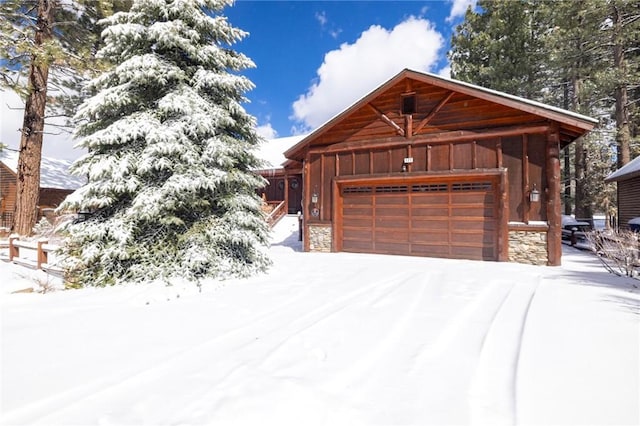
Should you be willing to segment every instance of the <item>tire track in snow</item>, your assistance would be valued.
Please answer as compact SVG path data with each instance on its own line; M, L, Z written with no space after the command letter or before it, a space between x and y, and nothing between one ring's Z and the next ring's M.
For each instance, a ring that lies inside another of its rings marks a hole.
M88 406L104 407L109 405L105 401L118 398L119 392L126 395L137 394L144 396L146 392L132 392L131 388L153 388L152 383L164 381L168 376L184 377L190 375L194 369L205 368L210 361L203 353L209 353L213 347L231 338L240 336L240 347L247 346L253 343L253 337L243 338L242 333L260 323L276 324L270 332L279 329L283 321L273 321L280 316L285 321L292 311L284 308L295 304L309 292L305 291L261 315L252 318L243 325L170 356L154 365L126 376L120 375L106 379L100 379L88 384L77 387L14 409L1 417L6 424L20 423L24 419L45 423L58 423L63 419L67 422L65 414L74 414L78 411L91 412ZM328 313L332 315L347 307L352 300L377 288L386 288L395 286L395 280L386 280L382 282L375 282L368 286L356 288L337 299L332 300L305 314L300 318L309 319L314 323L325 317ZM216 388L238 369L243 367L244 363L240 361L229 368L220 380L216 380ZM210 406L211 402L204 396L194 398ZM118 406L126 408L127 404L117 404ZM104 417L101 422L110 423ZM171 412L178 415L182 410ZM189 414L190 408L183 411ZM343 278L348 281L348 276Z
M337 374L320 386L328 392L335 393L347 387L351 384L359 381L377 366L387 353L393 350L406 332L411 320L422 301L428 281L418 286L416 293L407 309L403 312L402 316L395 321L393 326L390 331L380 338L374 348L367 352L365 356L359 359L354 363L345 367ZM414 279L418 274L414 273L404 278L397 286L396 290L408 283L413 284Z
M329 320L352 305L354 299L358 299L359 305L371 305L396 291L411 278L411 274L399 273L381 282L375 282L371 285L358 288L336 299L322 305L302 316L295 319L283 327L279 325L261 337L261 341L268 341L272 338L277 341L266 343L263 354L256 357L255 362L239 362L213 385L206 390L198 391L198 397L185 407L184 413L199 413L203 416L206 410L217 411L221 404L225 404L225 397L219 398L221 389L233 387L232 381L239 375L262 374L274 376L273 371L279 367L266 368L267 364L276 362L279 354L293 339L311 329ZM184 417L177 412L176 421ZM281 332L284 328L286 332L283 337ZM211 401L217 401L214 408Z
M471 424L484 425L509 425L516 424L517 417L516 408L516 386L518 363L525 325L529 310L536 291L542 279L540 276L531 278L528 282L515 284L494 318L484 341L469 394Z

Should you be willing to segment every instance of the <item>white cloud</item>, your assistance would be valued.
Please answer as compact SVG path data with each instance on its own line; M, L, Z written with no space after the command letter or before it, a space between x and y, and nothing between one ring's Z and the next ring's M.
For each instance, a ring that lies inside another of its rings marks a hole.
M9 89L0 88L0 116L2 117L0 125L0 141L12 149L18 149L20 145L20 140L21 134L19 130L22 126L24 114L24 102L16 93ZM75 160L84 154L84 150L73 148L75 144L70 133L63 130L57 127L46 125L43 140L43 156L56 159ZM53 119L48 121L58 124L63 124L63 118Z
M463 17L466 12L468 7L470 6L474 9L477 2L477 0L449 0L452 4L450 14L446 20L447 22L451 22L455 19L459 17Z
M448 62L448 64L437 72L437 73L439 76L447 78L451 78L451 66Z
M321 12L317 12L315 15L316 20L320 23L321 27L323 27L327 24L328 20L328 19L325 12L323 11Z
M277 131L272 127L271 123L266 123L266 124L258 126L256 130L258 134L266 139L273 139L277 137L278 135Z
M418 71L429 71L439 60L439 52L445 43L442 36L429 20L410 17L390 30L374 25L362 33L359 39L352 44L343 43L339 49L328 52L324 57L324 61L317 71L317 81L293 103L293 114L291 118L300 123L296 128L302 132L314 129L405 68L409 68Z

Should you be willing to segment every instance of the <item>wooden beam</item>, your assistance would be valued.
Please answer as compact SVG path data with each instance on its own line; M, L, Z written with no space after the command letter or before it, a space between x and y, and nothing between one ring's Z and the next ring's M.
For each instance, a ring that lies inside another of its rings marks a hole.
M451 131L422 135L417 138L412 139L411 143L415 146L443 143L462 142L464 141L488 139L512 136L518 136L524 134L544 134L550 129L549 125L520 126L504 128L494 130L476 131ZM377 148L387 148L397 146L406 146L407 142L406 138L393 137L391 138L383 138L375 140L349 141L310 149L309 153L324 153L341 151L364 150L369 150Z
M430 122L433 118L444 106L451 98L456 92L451 91L442 99L440 101L428 115L422 120L420 122L416 127L412 134L415 135Z
M404 136L405 136L405 133L403 129L397 124L382 112L370 103L367 104L378 116L383 122L393 128L399 135Z

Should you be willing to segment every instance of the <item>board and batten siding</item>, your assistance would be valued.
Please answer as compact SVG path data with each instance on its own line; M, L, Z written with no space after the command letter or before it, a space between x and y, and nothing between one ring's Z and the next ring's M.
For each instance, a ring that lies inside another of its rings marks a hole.
M640 217L640 176L626 180L617 181L618 195L618 209L619 225L621 229L628 229L628 221L636 217Z
M330 222L332 218L333 179L337 177L358 176L382 177L393 174L406 173L407 179L416 173L433 173L434 175L467 171L506 170L509 189L509 222L547 221L547 211L544 207L546 202L546 134L532 134L526 135L455 142L431 142L427 143L416 140L406 144L386 147L372 148L365 145L357 148L314 150L309 153L307 164L308 170L309 193L318 195L317 207L311 204L311 197L307 197L309 212L315 207L319 210L318 217L308 217L309 222ZM528 195L534 186L541 193L541 202L531 205L528 200ZM413 162L405 165L404 158L412 158Z

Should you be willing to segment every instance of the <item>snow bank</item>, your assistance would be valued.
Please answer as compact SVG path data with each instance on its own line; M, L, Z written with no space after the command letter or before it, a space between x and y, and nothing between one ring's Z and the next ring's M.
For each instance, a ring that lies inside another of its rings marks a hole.
M15 266L0 262L2 333L1 424L108 424L331 425L526 424L640 424L638 409L640 368L640 297L634 280L615 277L602 271L590 255L565 247L564 267L552 268L513 264L341 253L302 253L297 238L297 218L288 216L277 226L271 249L274 265L270 272L250 279L208 283L199 294L192 285L169 287L146 285L37 294L8 294L7 288L29 282L13 275Z

